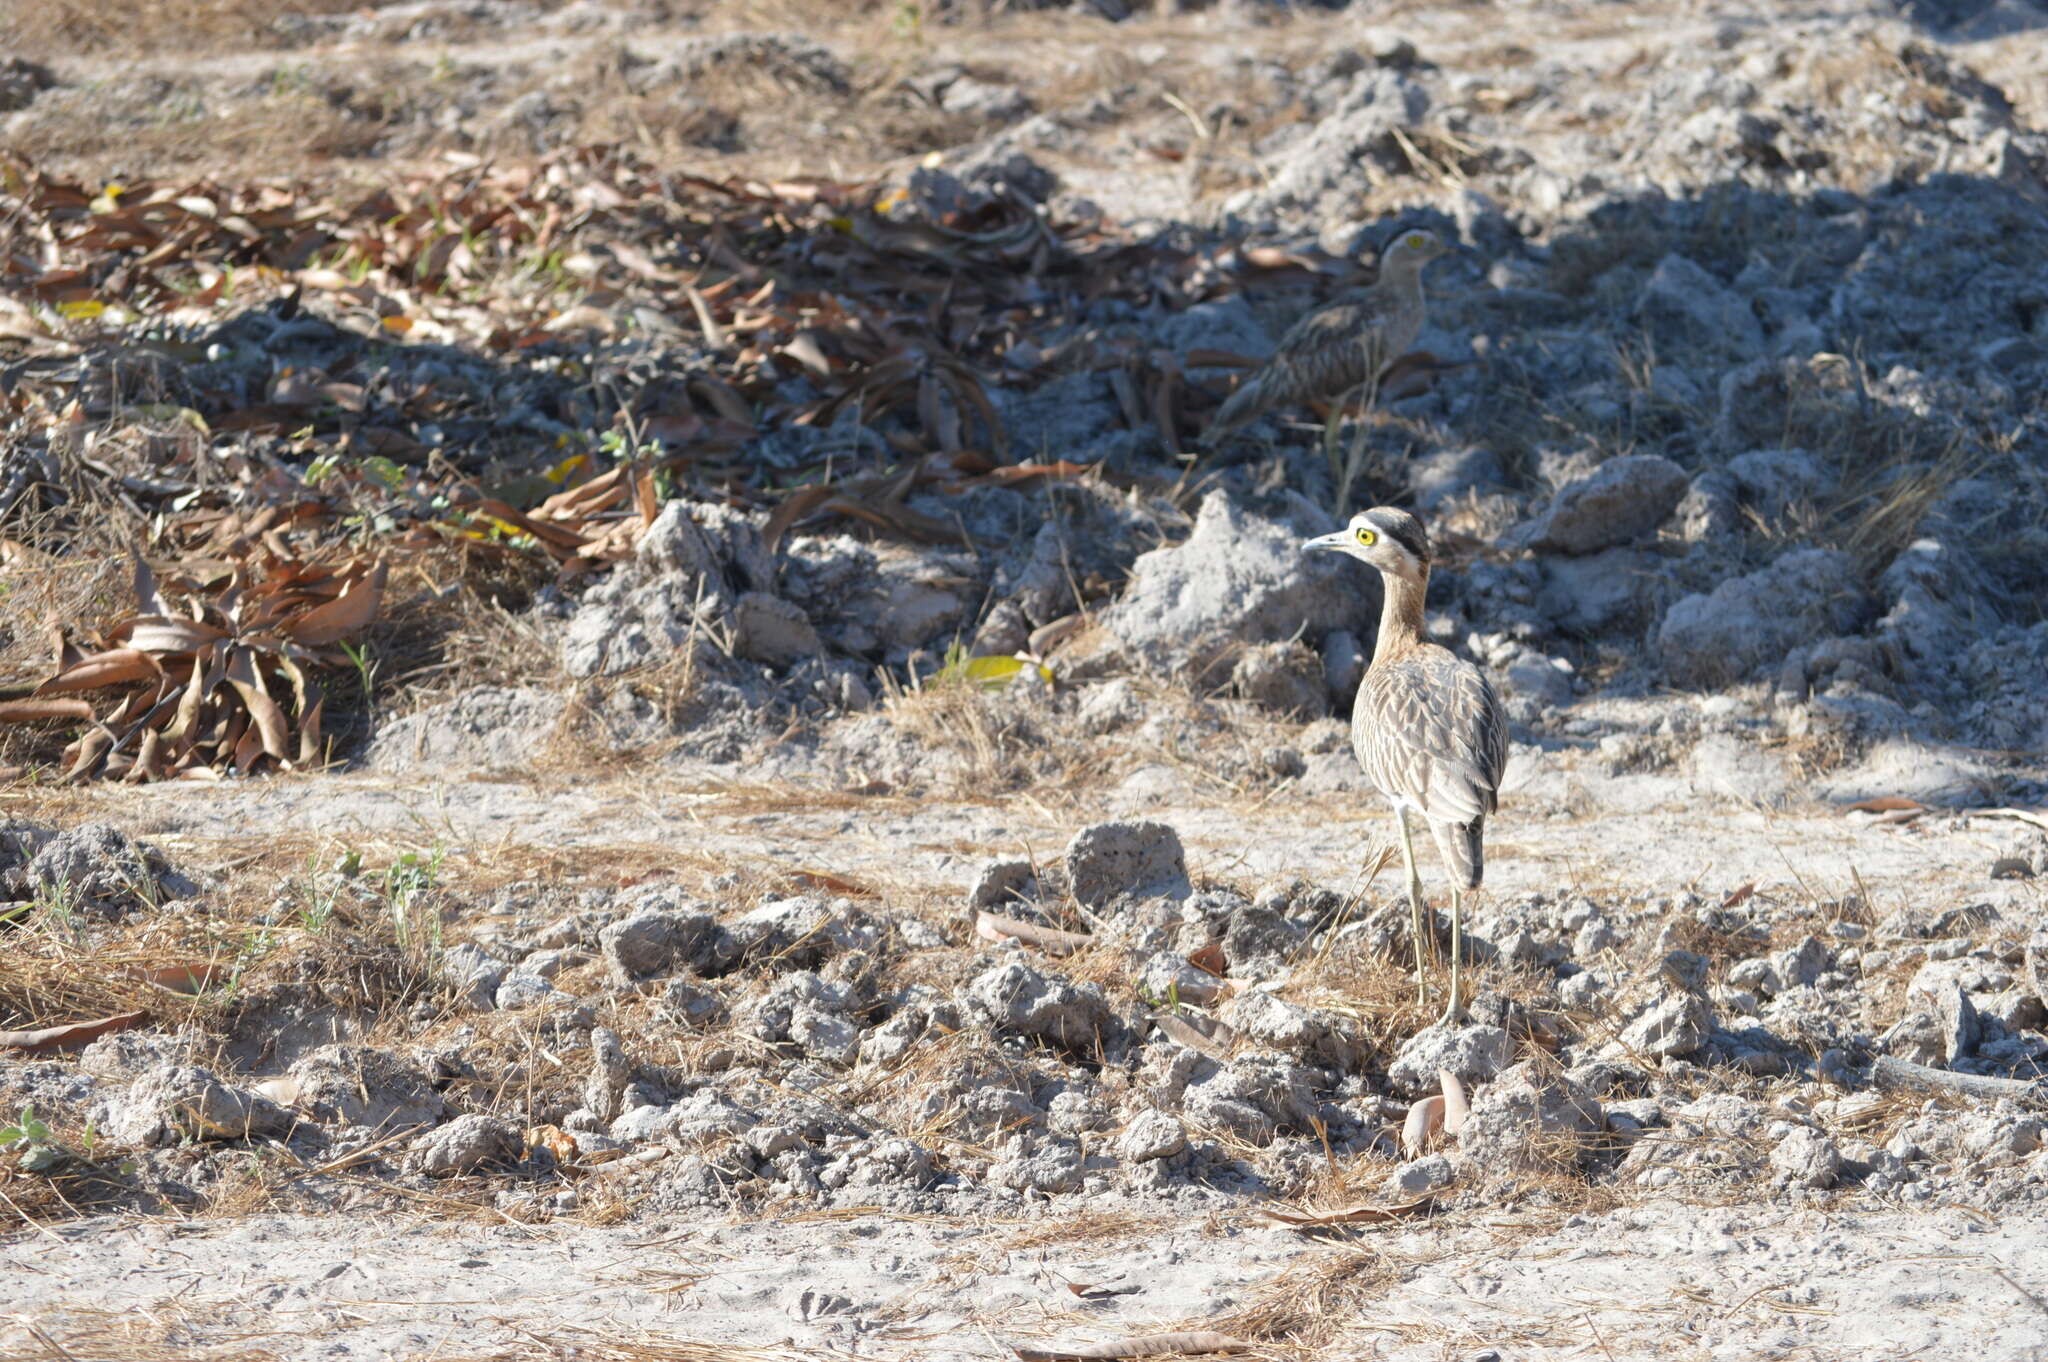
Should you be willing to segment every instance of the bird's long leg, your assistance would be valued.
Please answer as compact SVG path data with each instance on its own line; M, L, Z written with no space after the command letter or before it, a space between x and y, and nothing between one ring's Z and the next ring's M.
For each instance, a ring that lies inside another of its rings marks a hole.
M1345 516L1348 486L1338 454L1341 427L1349 396L1348 392L1337 398L1331 407L1323 428L1321 440L1322 451L1336 492L1333 514L1341 519Z
M1462 1012L1462 1001L1460 989L1460 971L1462 940L1461 916L1462 912L1462 895L1454 877L1451 889L1451 932L1450 993L1443 1019L1443 1024L1449 1024L1457 1020Z
M1397 807L1395 811L1400 833L1408 879L1408 889L1411 913L1419 1004L1426 1005L1427 1000L1424 949L1424 908L1421 889L1421 882L1405 810Z
M1348 407L1354 398L1359 399L1359 413L1349 447L1337 479L1338 486L1335 513L1340 518L1344 516L1349 504L1351 490L1363 465L1366 444L1370 433L1369 414L1376 403L1378 383L1376 375L1346 395L1345 403Z

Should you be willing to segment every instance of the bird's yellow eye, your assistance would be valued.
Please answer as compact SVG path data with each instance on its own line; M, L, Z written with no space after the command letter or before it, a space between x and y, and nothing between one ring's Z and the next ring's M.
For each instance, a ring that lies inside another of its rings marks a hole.
M1422 249L1426 243L1426 236L1420 232L1411 233L1404 238L1404 244L1411 249Z
M1378 535L1372 529L1360 528L1355 531L1356 540L1363 546L1371 547L1376 541Z

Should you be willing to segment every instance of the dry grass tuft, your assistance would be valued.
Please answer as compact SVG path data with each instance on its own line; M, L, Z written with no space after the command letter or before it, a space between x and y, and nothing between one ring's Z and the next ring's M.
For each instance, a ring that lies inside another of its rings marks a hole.
M1253 1341L1316 1348L1330 1344L1356 1324L1370 1301L1386 1292L1409 1266L1374 1247L1358 1246L1319 1253L1288 1268L1250 1292L1248 1303L1223 1315L1191 1320L1183 1327L1209 1329Z
M50 0L41 4L10 6L8 17L0 21L0 44L33 59L74 56L150 55L172 50L197 54L225 51L243 52L291 46L289 31L278 25L279 7L264 0L157 0L141 5L111 5L102 0ZM331 15L383 8L399 0L295 0L290 10L299 15Z

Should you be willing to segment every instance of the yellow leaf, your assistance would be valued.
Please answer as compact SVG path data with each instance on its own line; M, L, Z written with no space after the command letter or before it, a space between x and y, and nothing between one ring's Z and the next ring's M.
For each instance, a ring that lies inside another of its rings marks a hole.
M96 318L105 313L106 305L98 300L83 299L60 303L58 311L65 317L72 320L82 320Z
M565 483L570 476L589 464L589 457L584 454L577 454L556 464L544 472L543 476L557 485Z
M394 334L405 334L413 328L414 323L410 318L400 315L383 317L380 324L385 330Z
M991 689L997 689L1007 685L1028 665L1034 665L1042 678L1049 684L1054 678L1050 669L1041 664L1031 664L1016 656L986 656L962 660L944 669L938 679L970 682Z

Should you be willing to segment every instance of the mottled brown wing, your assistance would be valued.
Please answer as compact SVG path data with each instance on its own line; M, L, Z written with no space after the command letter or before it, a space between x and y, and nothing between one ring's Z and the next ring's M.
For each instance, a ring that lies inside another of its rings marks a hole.
M1369 671L1360 691L1353 719L1353 748L1369 781L1386 796L1405 801L1432 819L1464 822L1495 811L1508 753L1508 728L1504 709L1484 671L1431 644L1396 663Z
M1261 378L1268 405L1287 405L1318 398L1335 398L1351 391L1379 373L1387 358L1379 331L1377 310L1369 300L1356 300L1327 307L1302 319L1286 333Z

